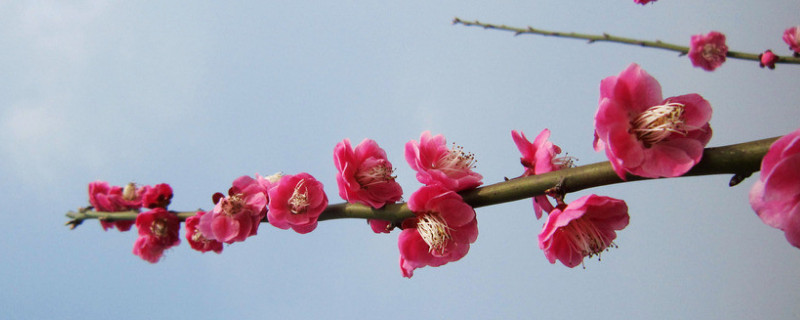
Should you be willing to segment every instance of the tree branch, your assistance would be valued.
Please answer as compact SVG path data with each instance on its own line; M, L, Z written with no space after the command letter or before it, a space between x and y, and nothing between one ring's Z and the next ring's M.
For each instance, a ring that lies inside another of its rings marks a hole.
M515 36L522 34L534 34L567 38L582 39L587 40L591 43L599 41L613 42L644 47L650 47L679 52L681 56L689 53L689 47L666 43L659 40L651 41L628 38L615 36L604 33L600 35L584 34L580 33L551 31L533 28L533 27L522 28L484 23L477 21L465 21L457 17L453 19L453 24L460 24L466 26L477 26L486 29L493 29L514 32ZM726 56L730 58L749 60L760 61L759 54L755 54L735 51L728 51ZM777 63L800 64L800 58L788 56L779 56Z
M608 161L551 172L544 174L513 179L462 192L465 202L476 208L531 198L537 195L545 194L545 191L558 185L564 192L572 192L605 185L649 179L636 176L628 175L625 180L619 179ZM732 174L731 186L760 170L761 161L771 145L778 137L725 146L704 149L702 160L683 176L692 176L722 174ZM413 216L406 203L388 204L383 209L376 209L360 204L339 203L328 206L319 217L319 221L326 220L348 218L367 219L377 219L390 221L399 226L403 220ZM71 211L66 214L71 220L65 224L74 229L86 219L94 219L110 221L121 220L135 220L138 212L134 211L114 212L95 211L90 208L82 208L76 212ZM194 215L198 211L174 212L182 220Z

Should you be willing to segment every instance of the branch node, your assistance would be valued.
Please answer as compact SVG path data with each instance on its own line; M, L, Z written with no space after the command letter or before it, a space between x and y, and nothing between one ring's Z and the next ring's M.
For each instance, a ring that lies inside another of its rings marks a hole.
M747 178L751 176L753 172L748 172L746 173L737 173L730 179L729 184L730 187L736 186Z

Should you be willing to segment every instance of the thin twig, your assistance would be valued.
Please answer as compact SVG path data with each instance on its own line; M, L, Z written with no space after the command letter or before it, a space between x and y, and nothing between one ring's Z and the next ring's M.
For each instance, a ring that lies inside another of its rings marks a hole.
M681 56L689 53L689 47L666 43L659 40L651 41L628 38L610 35L606 33L599 35L565 32L551 31L534 28L530 26L523 28L514 27L484 23L477 20L473 21L466 21L457 17L453 19L453 24L460 24L466 26L477 26L486 29L492 29L513 32L515 36L523 34L534 34L566 38L583 39L591 43L602 41L656 48L679 52ZM760 61L759 54L748 53L735 51L728 51L727 58ZM788 56L779 56L777 63L794 64L800 64L800 58Z

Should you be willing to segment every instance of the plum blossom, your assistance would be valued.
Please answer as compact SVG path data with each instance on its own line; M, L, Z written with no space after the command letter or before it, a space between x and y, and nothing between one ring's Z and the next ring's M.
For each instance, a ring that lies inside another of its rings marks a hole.
M134 210L139 210L142 206L142 197L146 190L146 187L137 188L135 184L129 182L125 187L111 186L106 182L102 181L96 181L89 184L88 189L90 203L96 211L110 212L114 212ZM129 231L135 221L130 220L108 221L100 220L100 223L104 230L112 228L116 228L120 231Z
M760 64L759 62L759 64L761 68L767 67L770 69L775 69L775 64L779 59L780 58L776 55L770 50L766 50L765 52L759 55Z
M628 207L624 201L608 197L593 195L589 195L580 198L567 205L560 205L551 212L538 238L540 247L549 261L554 264L557 259L566 266L572 268L582 263L584 257L598 256L610 246L614 246L613 241L616 237L616 231L625 228L629 222Z
M800 129L780 138L772 144L762 161L759 180L755 183L750 191L749 198L752 207L764 223L770 226L784 231L786 238L791 245L800 248Z
M648 3L658 1L656 0L634 0L634 3L641 4L643 5Z
M610 76L601 81L599 106L595 116L595 132L594 147L597 152L604 150L614 170L621 179L625 180L626 172L643 177L676 177L685 173L700 161L705 146L711 138L712 132L709 122L712 112L710 103L697 94L690 94L662 99L661 88L658 81L635 64L631 64L617 76Z
M173 190L169 184L161 183L163 184L158 184L152 187L145 187L145 190L142 196L142 207L152 209L157 207L166 208L170 203L173 196Z
M180 223L180 219L174 214L161 207L158 207L154 209L137 215L135 223L138 230L139 236L134 244L133 251L134 254L151 263L155 263L159 261L165 250L180 243L179 235Z
M392 174L394 170L386 155L385 151L373 140L365 139L353 149L348 138L344 140L334 148L334 161L338 172L336 176L340 196L345 200L352 203L360 203L375 208L381 208L387 203L393 203L402 199L402 189Z
M707 71L712 71L725 62L728 49L725 35L716 31L712 31L705 35L692 35L690 43L690 48L688 55L694 67L699 67Z
M561 152L561 148L555 145L548 140L550 133L549 129L545 129L539 133L532 144L525 136L524 133L512 130L512 137L517 147L522 155L520 159L521 164L525 167L525 171L522 176L527 176L536 175L571 167L573 164L573 158L569 157L557 157ZM542 211L549 212L553 210L553 206L545 195L533 197L533 206L537 219L542 218Z
M468 253L471 244L477 239L478 233L476 216L473 208L464 202L460 195L440 185L433 185L422 187L412 194L408 202L408 206L415 216L404 221L402 225L404 229L397 240L400 253L400 267L404 277L411 278L415 269L427 266L438 266L461 259Z
M321 183L308 173L301 173L294 175L283 175L276 186L272 187L269 191L269 204L268 217L269 223L276 227L284 230L291 228L296 232L303 234L313 231L318 223L318 218L327 205L328 200Z
M405 145L405 158L411 168L417 171L416 177L419 182L428 185L438 184L456 192L474 188L482 184L482 176L473 171L475 159L471 153L465 153L462 147L453 145L453 148L447 148L445 139L443 135L432 136L428 130L421 134L419 142L412 140Z
M336 176L340 196L345 200L351 203L360 203L378 209L382 207L387 203L393 203L402 200L402 187L395 181L396 177L392 175L394 170L385 152L374 140L365 139L353 149L348 138L344 140L334 148L334 162L338 172ZM389 221L368 219L370 225L375 233L388 233Z
M191 247L196 250L204 253L209 251L213 251L219 254L223 249L222 243L216 240L206 238L198 228L201 218L208 213L204 211L198 211L196 215L187 218L185 222L185 236Z
M793 51L795 56L800 56L800 26L797 26L786 29L782 37L785 43L789 45L790 49Z
M201 217L197 227L206 239L215 240L229 244L235 242L243 241L248 237L256 235L261 221L266 216L267 196L267 191L260 181L248 176L242 176L235 180L226 197L221 194L216 194L214 198L216 202L213 209Z

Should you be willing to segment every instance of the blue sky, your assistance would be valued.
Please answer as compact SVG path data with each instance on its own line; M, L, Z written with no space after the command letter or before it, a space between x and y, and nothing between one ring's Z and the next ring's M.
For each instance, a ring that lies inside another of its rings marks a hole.
M41 1L0 3L0 122L0 197L6 205L0 216L3 262L0 266L0 308L7 319L276 318L425 318L480 319L640 318L793 319L800 316L800 251L786 243L782 233L761 223L749 206L746 196L753 179L729 189L727 175L617 184L567 195L567 201L593 193L627 200L632 220L602 261L587 260L584 269L549 264L535 241L540 228L528 200L477 209L480 235L465 259L442 267L418 269L412 279L401 278L395 233L377 236L360 220L325 221L311 234L301 235L263 225L257 236L225 248L223 255L195 253L184 241L153 266L130 253L136 233L104 232L94 220L70 232L63 213L87 204L86 184L99 179L116 185L170 183L175 191L172 210L210 209L212 193L225 190L240 175L310 172L324 184L331 203L338 203L332 149L342 139L374 138L387 152L407 196L420 186L403 158L403 144L429 129L475 154L486 184L523 173L509 131L522 130L530 137L549 127L552 141L585 164L606 160L590 148L600 80L635 62L660 81L665 96L699 93L714 107L712 147L786 134L798 128L800 92L796 88L798 66L780 65L772 72L751 61L730 60L713 73L692 67L687 58L661 50L508 33L450 25L453 17L557 30L609 34L687 44L691 35L716 30L725 33L732 51L789 53L780 37L784 29L799 23L800 2L785 0L769 2L663 0L644 6L624 1L456 1L218 2L122 3L98 1Z

